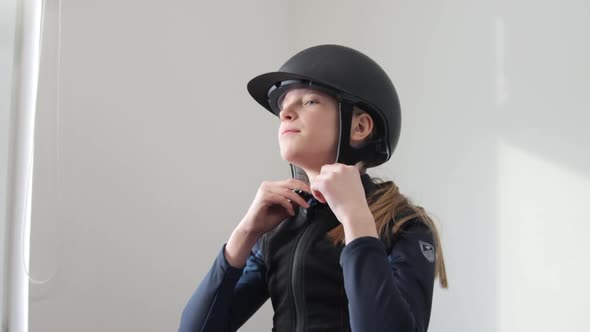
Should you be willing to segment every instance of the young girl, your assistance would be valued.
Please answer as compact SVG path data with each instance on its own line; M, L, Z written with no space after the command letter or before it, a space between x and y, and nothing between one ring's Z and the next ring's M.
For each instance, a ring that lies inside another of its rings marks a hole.
M274 310L273 331L427 331L430 317L434 280L438 275L442 287L447 288L444 260L438 232L433 222L421 207L414 205L401 194L394 183L370 178L365 169L388 161L398 142L401 125L400 106L395 88L382 68L367 56L351 48L335 45L320 45L301 51L286 62L278 71L260 75L249 82L248 91L257 102L277 116L280 121L278 137L282 158L290 163L293 178L282 181L266 181L262 183L250 208L220 251L211 268L187 304L182 315L179 331L235 331L256 312L270 296Z

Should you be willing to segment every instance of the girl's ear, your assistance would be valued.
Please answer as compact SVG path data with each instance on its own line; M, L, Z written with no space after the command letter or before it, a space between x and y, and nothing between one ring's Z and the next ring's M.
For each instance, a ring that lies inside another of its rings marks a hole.
M353 114L353 117L351 127L351 140L350 144L355 147L368 138L369 138L373 130L374 125L372 117L367 113L363 112Z

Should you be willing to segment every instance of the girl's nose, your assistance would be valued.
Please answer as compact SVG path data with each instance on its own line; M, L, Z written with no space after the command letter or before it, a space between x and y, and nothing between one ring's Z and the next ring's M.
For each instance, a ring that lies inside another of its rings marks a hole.
M279 116L279 117L282 121L287 120L293 120L295 116L295 112L291 109L293 108L289 106L289 107L284 108L280 111Z
M292 120L292 115L285 112L281 111L280 115L280 119L283 120Z

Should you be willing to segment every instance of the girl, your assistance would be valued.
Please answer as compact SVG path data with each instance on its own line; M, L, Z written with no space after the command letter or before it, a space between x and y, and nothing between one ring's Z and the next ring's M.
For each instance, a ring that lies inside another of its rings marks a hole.
M427 331L430 317L434 280L438 275L442 287L447 288L444 260L437 228L422 208L414 205L401 194L394 183L371 178L365 170L388 161L398 142L401 125L400 106L395 88L382 68L367 56L353 49L337 45L320 45L301 51L286 62L278 71L257 76L248 83L248 91L256 101L280 119L278 138L282 158L290 163L293 178L282 181L266 181L262 183L251 206L220 251L211 268L187 304L182 315L179 331L236 331L270 297L274 311L272 331Z

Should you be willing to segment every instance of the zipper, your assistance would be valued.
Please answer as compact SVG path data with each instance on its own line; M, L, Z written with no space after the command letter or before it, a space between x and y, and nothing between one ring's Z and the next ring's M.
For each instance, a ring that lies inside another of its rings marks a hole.
M304 331L304 320L299 318L304 317L303 308L304 308L303 297L301 294L302 288L301 286L302 282L302 278L300 268L303 252L304 245L302 245L302 240L311 228L310 221L313 216L315 209L315 203L307 211L306 215L305 230L303 230L296 240L294 249L291 258L290 289L292 302L294 310L294 331ZM301 290L299 294L294 291L297 289Z

